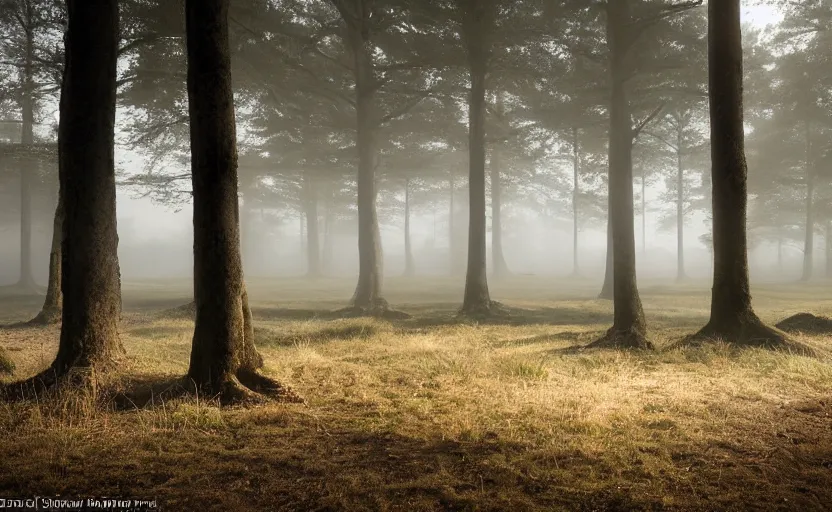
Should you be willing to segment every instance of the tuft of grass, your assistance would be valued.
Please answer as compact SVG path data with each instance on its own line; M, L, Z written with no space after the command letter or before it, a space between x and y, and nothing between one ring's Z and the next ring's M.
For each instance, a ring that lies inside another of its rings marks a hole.
M0 374L13 374L15 369L15 365L13 361L9 358L5 351L0 348Z
M147 433L152 433L162 431L185 433L189 431L210 432L220 430L227 426L225 418L218 406L217 400L203 401L195 399L180 399L169 401L164 401L136 411L137 420L141 428Z
M546 380L549 375L549 371L543 358L533 361L527 359L523 357L512 356L504 358L498 362L499 372L510 378L530 382Z

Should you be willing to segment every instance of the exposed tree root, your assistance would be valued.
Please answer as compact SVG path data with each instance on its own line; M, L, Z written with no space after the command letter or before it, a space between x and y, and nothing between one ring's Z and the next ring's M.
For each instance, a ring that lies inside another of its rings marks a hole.
M218 383L198 385L191 379L185 377L182 382L182 388L186 394L193 394L216 400L223 406L245 406L262 404L272 402L305 404L306 400L289 387L285 386L277 381L261 374L254 370L242 370L223 379Z
M810 313L799 313L783 320L776 325L777 328L786 332L801 332L811 334L827 334L832 333L832 318L822 316L818 316Z
M457 319L474 321L478 322L492 320L496 317L509 317L508 309L502 304L496 301L489 300L488 302L480 303L467 307L463 306L459 311L457 315Z
M413 318L408 314L397 310L391 309L388 302L382 298L373 300L369 305L360 305L354 304L348 307L336 310L335 314L345 318L369 317L390 320L403 320Z
M44 308L32 319L25 323L30 326L46 326L60 324L62 320L62 312L60 308L50 307L52 308Z
M95 394L102 386L102 377L108 370L104 364L102 367L76 366L71 367L64 371L60 372L53 366L26 380L10 383L0 388L0 397L8 401L22 401L36 399L45 394L68 391L87 390Z
M586 346L585 349L618 349L641 350L654 350L655 346L653 344L642 331L634 329L624 330L620 330L613 326L602 337Z
M306 400L298 394L290 387L284 385L279 382L256 371L241 371L237 373L239 381L248 388L254 391L279 402L288 403L306 403Z
M132 386L130 390L116 394L114 402L119 410L125 410L150 406L189 396L208 401L214 401L223 406L245 406L258 405L272 402L306 404L305 400L292 389L256 371L240 371L235 375L222 379L219 383L198 385L194 380L186 376L170 380L162 380L154 382L145 382Z
M739 321L726 325L718 325L711 321L697 333L687 336L673 345L673 348L700 347L713 343L725 342L729 345L742 348L756 348L789 352L811 357L816 357L817 353L813 348L792 339L783 331L764 324L754 313L744 315Z

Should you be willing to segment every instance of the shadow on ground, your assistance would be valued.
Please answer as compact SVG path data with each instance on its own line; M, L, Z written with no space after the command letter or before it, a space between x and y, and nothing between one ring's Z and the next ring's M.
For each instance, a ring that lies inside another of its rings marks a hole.
M155 498L165 510L533 510L711 510L736 508L739 504L754 509L781 510L821 510L832 501L832 446L807 448L806 439L790 439L786 434L751 446L719 442L697 445L621 447L632 458L624 467L618 454L593 453L557 446L542 448L501 439L498 434L488 432L479 439L417 439L385 431L371 431L321 411L309 411L297 406L269 406L253 410L226 412L215 428L160 432L150 436L111 435L92 443L77 442L72 432L42 440L36 450L28 443L5 443L1 450L6 470L0 474L0 492L7 495L112 495ZM676 470L672 473L653 473L649 460L656 457L668 460ZM143 410L147 414L180 414L183 410L158 406ZM804 413L789 411L785 424L793 417Z

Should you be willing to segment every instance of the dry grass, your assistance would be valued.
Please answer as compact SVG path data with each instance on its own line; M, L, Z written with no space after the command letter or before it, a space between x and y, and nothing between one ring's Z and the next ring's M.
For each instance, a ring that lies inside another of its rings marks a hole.
M509 322L490 325L454 324L452 319L458 291L454 282L389 282L391 304L415 316L401 322L332 318L327 311L343 304L328 289L349 297L350 281L325 281L306 289L301 281L263 281L251 283L259 347L267 361L266 373L294 387L310 401L308 406L274 404L247 409L218 409L209 397L160 402L141 408L115 408L112 391L144 387L185 373L193 323L154 314L186 300L187 287L148 283L128 285L122 335L129 355L124 372L97 387L0 408L0 494L131 495L157 498L166 510L664 510L828 510L832 503L832 369L828 355L830 338L798 336L825 354L819 359L751 350L737 353L725 347L644 354L570 350L594 339L608 326L611 305L593 300L594 284L519 279L495 288L494 295L512 308ZM708 295L704 289L649 286L642 286L654 343L662 347L705 323ZM764 320L772 322L802 310L828 315L832 308L823 288L759 287L755 303ZM28 375L47 365L55 351L57 329L0 330L0 343L17 363L16 376ZM36 305L5 299L8 321L26 317Z

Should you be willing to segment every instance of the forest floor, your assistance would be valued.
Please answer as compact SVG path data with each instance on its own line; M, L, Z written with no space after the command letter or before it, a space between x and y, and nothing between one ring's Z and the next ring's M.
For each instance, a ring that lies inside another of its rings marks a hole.
M611 324L611 303L594 299L599 284L592 281L556 281L527 276L492 285L492 296L507 305L511 316L491 324L462 324L454 321L463 283L448 279L386 280L390 304L413 315L409 320L338 319L330 312L344 305L352 290L351 280L249 280L259 348L266 358L265 372L300 392L309 404L270 404L247 408L217 408L209 397L173 400L140 407L116 407L105 388L0 407L0 495L117 496L155 498L166 511L213 510L830 510L832 502L832 337L794 335L822 352L820 359L754 350L736 352L723 347L638 353L576 351L569 347L590 343ZM125 282L122 336L127 352L124 370L110 385L135 389L185 374L193 323L161 312L189 301L190 285L186 282ZM641 287L653 342L662 347L701 327L708 317L708 286L643 283ZM755 306L765 321L774 323L797 312L832 313L828 282L811 285L755 285ZM51 362L57 346L58 328L0 329L0 342L17 364L17 379L31 375ZM0 323L27 319L37 311L41 298L0 297Z

